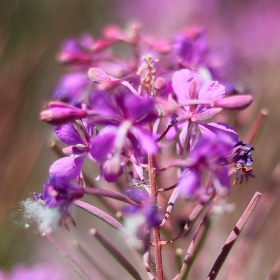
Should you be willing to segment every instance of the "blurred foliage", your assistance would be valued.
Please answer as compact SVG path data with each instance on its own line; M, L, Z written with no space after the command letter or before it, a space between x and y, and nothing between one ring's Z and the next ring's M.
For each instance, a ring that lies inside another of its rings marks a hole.
M31 236L26 235L20 228L16 227L14 223L8 222L10 212L15 213L20 206L18 201L23 200L33 191L39 191L46 177L50 158L45 140L48 134L48 127L40 123L38 116L44 100L48 100L50 91L57 81L64 70L56 63L55 58L61 44L66 38L78 36L86 32L98 34L102 26L107 22L114 22L114 1L72 0L26 0L22 1L14 0L0 1L0 87L1 91L0 100L0 153L1 157L0 168L0 265L9 267L16 262L21 262L26 259L26 249L31 250L32 243ZM24 242L26 246L18 246ZM29 174L33 168L32 176Z

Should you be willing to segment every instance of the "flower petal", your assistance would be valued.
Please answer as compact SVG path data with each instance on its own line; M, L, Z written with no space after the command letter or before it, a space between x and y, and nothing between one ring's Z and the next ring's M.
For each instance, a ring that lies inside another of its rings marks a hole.
M69 145L74 145L84 143L84 142L78 132L74 127L72 123L68 123L68 124L57 126L54 127L55 132L59 139L63 142Z
M74 179L78 176L81 171L85 156L81 156L83 157L65 157L58 160L54 162L51 166L49 170L50 176L59 177L59 178L63 178L70 181Z
M210 123L206 124L198 124L198 126L201 132L203 137L205 137L209 139L217 139L217 137L223 137L227 142L231 142L232 146L234 146L238 141L238 135L236 131L234 129L227 125L223 123Z
M149 154L154 154L157 152L158 148L156 142L155 142L150 134L142 129L134 127L133 126L132 132L137 138L139 142L140 145L145 152Z
M99 161L106 159L108 155L111 151L113 147L115 140L117 132L117 128L113 126L107 126L92 140L91 141L91 150L90 152L93 157Z
M189 93L190 84L193 79L193 75L192 74L189 70L185 69L184 69L174 73L172 79L172 86L176 95L178 99L179 103L181 103L189 99L190 98Z
M207 81L202 87L198 95L198 99L205 100L221 99L221 98L225 97L225 87L217 82L215 81ZM208 105L200 105L196 108L195 112L197 113L203 110L203 109L207 109L211 107Z
M180 192L182 196L186 198L190 197L194 195L197 188L198 189L200 186L200 175L202 174L198 174L198 172L190 170L186 174L181 177L179 181L178 186L180 188Z

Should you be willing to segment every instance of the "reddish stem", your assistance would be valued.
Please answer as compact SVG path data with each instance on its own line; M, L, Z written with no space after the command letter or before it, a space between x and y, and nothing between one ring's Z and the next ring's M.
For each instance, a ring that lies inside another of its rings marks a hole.
M160 233L160 228L158 227L154 227L153 229L152 227L152 232L154 240L153 242L154 246L155 259L157 278L157 280L163 280L163 273L162 258L161 249L162 249ZM148 155L148 169L150 184L151 196L155 199L155 203L157 204L157 200L158 192L156 184L155 175L155 168L154 159L152 155Z

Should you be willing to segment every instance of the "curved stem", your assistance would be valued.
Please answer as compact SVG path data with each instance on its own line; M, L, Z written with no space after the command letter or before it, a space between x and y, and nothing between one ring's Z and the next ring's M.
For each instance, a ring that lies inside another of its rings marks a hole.
M196 205L185 224L183 229L179 234L179 235L172 239L167 241L162 241L162 245L165 245L173 242L177 240L183 236L188 232L195 222L197 218L201 213L205 206L201 204L197 204L199 205Z
M125 202L131 205L138 206L140 206L140 204L138 204L125 196L123 194L113 191L109 190L101 189L85 188L84 191L85 195L86 194L97 196L108 197L121 201Z
M164 218L162 222L159 226L159 227L163 227L164 223L165 224L169 217L175 202L179 194L179 189L175 189L172 194L169 200L168 205L166 209L166 212ZM160 244L164 245L163 243Z
M178 185L178 183L175 183L175 184L169 187L165 188L160 188L159 187L158 192L162 192L169 191L175 189Z

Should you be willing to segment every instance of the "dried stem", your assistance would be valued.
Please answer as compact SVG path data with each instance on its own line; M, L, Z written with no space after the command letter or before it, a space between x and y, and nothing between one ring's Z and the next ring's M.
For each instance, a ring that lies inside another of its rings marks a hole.
M183 229L179 234L179 235L172 239L167 241L162 241L162 245L165 245L173 242L177 240L183 236L188 232L195 222L197 218L200 214L204 208L206 206L199 204L197 205L196 205L185 224Z
M159 226L159 227L163 227L164 223L165 224L169 217L173 207L176 200L179 195L179 189L175 189L172 194L168 202L167 209L166 207L166 212L163 220Z
M75 245L75 246L80 253L90 262L92 266L96 268L96 269L104 278L105 279L112 279L112 275L108 274L107 273L106 264L104 266L104 262L97 257L99 256L92 256L88 251L85 245L84 247L81 243L77 242Z
M139 280L141 280L141 276L140 275L137 271L135 267L130 263L118 249L113 245L102 235L95 229L91 229L90 232L91 235L98 239L98 240L111 255L128 271L134 279Z
M245 139L245 143L251 145L256 138L259 133L261 129L265 119L268 115L268 110L266 109L262 109L259 114L252 127L247 135Z
M178 183L175 183L175 184L169 187L165 188L158 188L158 192L162 192L169 191L175 189L178 185Z
M148 250L144 253L143 258L143 262L147 272L148 276L150 280L156 280L153 275L150 268L149 263L149 250Z
M74 271L78 274L81 279L86 280L90 280L92 279L86 270L69 254L66 249L61 246L58 242L52 235L47 233L43 233L42 236L48 240L54 247L65 260Z
M230 251L237 239L245 225L250 215L254 209L261 196L260 192L256 192L255 194L237 223L227 240L221 251L208 275L207 280L215 280L222 266Z
M183 264L180 271L173 279L174 280L182 279L186 279L186 278L195 259L204 241L210 226L210 215L212 207L210 207L200 223L199 227L198 227L185 256ZM215 202L211 205L213 206Z

